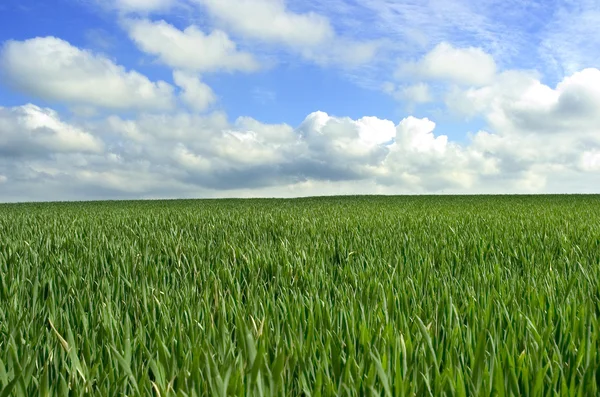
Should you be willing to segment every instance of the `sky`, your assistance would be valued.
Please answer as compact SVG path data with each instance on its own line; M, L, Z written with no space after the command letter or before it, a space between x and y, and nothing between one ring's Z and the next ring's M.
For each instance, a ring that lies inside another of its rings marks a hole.
M0 2L0 202L75 200L229 197L288 197L342 194L479 194L600 193L600 24L600 2L592 0L13 0Z

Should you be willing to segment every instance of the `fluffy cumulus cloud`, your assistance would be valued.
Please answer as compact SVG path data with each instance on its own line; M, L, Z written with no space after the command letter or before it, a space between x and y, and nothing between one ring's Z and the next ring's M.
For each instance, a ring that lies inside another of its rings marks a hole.
M115 109L167 109L173 106L173 86L163 81L153 82L143 75L135 71L129 71L103 56L89 51L80 49L63 40L53 37L39 37L23 41L6 41L2 47L0 54L0 73L7 84L17 90L45 100L63 102L76 105L87 105Z
M287 10L283 0L196 0L201 4L216 18L222 23L238 33L248 37L295 46L303 47L319 45L332 39L335 33L328 19L316 13L312 12L301 14Z
M600 70L590 67L563 79L554 89L541 83L534 73L511 71L501 73L493 84L484 87L450 91L447 97L447 104L449 108L459 113L470 115L478 113L484 114L493 129L522 135L533 133L545 134L549 136L565 133L574 136L585 134L597 134L600 127L600 116L597 111L600 101Z
M0 107L0 153L4 157L18 158L19 157L40 156L44 157L52 153L72 153L76 152L97 154L103 151L104 144L100 139L85 131L61 121L57 113L50 109L44 109L33 105L29 104L20 107L8 108Z
M511 71L500 74L493 84L484 87L452 92L447 99L449 106L457 112L472 115L475 111L483 115L487 121L491 132L481 131L473 136L471 148L494 161L499 174L502 178L517 175L527 176L534 191L546 189L556 183L562 175L571 175L562 181L563 192L579 182L579 188L589 192L595 185L598 175L595 171L596 156L600 143L600 118L595 110L600 104L600 69L586 69L565 78L553 88L543 84L531 73Z
M492 56L483 51L482 49L473 47L457 48L446 42L442 42L436 46L429 52L423 56L421 60L415 63L403 64L397 73L398 77L410 76L425 79L446 81L462 85L477 86L482 86L488 84L493 80L496 73L496 64Z
M220 30L213 30L210 34L206 34L196 26L190 25L182 31L162 20L158 21L139 20L130 20L125 23L131 38L142 51L157 56L161 62L173 68L202 72L225 71L236 71L251 72L259 69L259 64L250 53L238 50L236 44L230 39L226 33Z
M585 69L566 78L554 87L545 86L534 75L522 72L502 72L489 85L454 90L452 103L459 104L455 111L460 112L462 107L474 109L488 121L488 128L472 135L466 143L454 142L439 129L433 120L408 116L397 122L371 117L356 119L332 116L322 112L311 113L297 126L263 123L247 116L230 122L224 113L145 113L135 117L112 116L101 121L85 123L85 127L70 125L60 120L56 112L31 106L0 109L0 150L5 154L0 164L4 192L31 194L36 186L44 186L61 198L77 197L71 186L83 187L94 197L152 197L290 195L342 193L474 193L590 191L600 182L600 120L595 111L600 104L600 69ZM175 78L184 86L193 86L200 80L182 73ZM6 153L13 154L9 162Z

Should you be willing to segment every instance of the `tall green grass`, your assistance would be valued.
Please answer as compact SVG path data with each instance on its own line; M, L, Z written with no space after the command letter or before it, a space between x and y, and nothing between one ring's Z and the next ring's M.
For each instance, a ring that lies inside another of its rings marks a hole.
M597 395L600 378L600 196L532 196L472 197L345 197L286 200L230 200L68 203L0 205L0 386L2 395L263 395L298 396L361 395L502 396Z

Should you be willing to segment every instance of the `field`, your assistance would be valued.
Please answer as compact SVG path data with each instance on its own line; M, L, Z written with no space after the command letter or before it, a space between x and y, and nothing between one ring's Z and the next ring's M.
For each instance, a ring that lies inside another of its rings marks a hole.
M500 396L597 395L600 382L600 196L473 196L369 197L365 196L276 200L203 200L26 204L0 205L0 390L0 395L103 395L273 395L290 396L367 395Z

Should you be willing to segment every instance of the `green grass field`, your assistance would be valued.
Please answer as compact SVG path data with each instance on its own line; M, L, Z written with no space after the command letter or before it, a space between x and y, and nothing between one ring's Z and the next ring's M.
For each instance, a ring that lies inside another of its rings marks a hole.
M0 389L0 395L189 395L270 395L293 396L365 395L502 396L597 395L600 381L600 196L428 196L420 197L340 197L285 200L222 200L70 203L0 205Z

